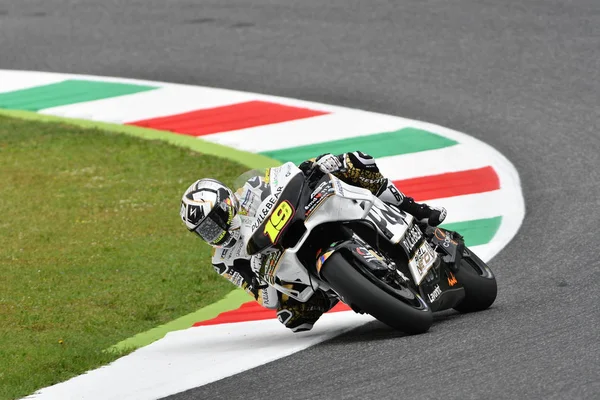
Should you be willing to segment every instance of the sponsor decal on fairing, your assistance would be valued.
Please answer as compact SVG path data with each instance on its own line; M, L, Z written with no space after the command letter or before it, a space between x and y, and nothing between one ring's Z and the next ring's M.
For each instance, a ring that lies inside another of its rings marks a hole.
M321 269L326 260L336 251L331 251L325 252L325 253L318 257L316 264L317 271L320 272Z
M428 294L428 298L432 304L442 293L441 289L439 285L436 285L432 293Z
M272 194L270 198L266 202L261 211L257 213L256 220L252 225L251 229L254 231L262 224L276 203L284 187L278 187L276 193Z
M333 195L335 191L330 181L324 181L312 192L310 197L311 199L309 203L305 207L305 217L309 217L322 203L325 199Z

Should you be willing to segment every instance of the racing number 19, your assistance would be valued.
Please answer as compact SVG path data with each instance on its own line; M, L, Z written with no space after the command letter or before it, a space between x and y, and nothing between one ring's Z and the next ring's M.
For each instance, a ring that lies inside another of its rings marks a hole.
M284 201L273 211L269 219L265 225L264 234L268 236L273 244L275 244L278 237L282 230L286 225L294 213L292 206L286 201Z

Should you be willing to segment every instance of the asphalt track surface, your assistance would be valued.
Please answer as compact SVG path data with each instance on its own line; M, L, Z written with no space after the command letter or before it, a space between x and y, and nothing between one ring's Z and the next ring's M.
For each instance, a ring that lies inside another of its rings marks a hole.
M427 334L406 338L376 321L330 341L256 369L171 397L178 400L202 398L268 398L272 396L339 399L358 398L600 398L600 256L598 251L600 204L600 5L597 0L450 0L346 1L290 0L134 1L0 0L0 68L37 70L117 76L214 86L292 97L371 110L440 124L472 135L496 147L512 161L520 173L527 207L525 222L515 240L491 262L499 283L499 297L491 310L472 315L442 314Z

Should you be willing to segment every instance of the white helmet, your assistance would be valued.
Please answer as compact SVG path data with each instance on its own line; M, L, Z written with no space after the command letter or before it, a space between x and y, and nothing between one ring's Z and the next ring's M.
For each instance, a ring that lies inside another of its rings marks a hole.
M239 207L238 200L230 189L219 181L212 179L201 179L192 184L184 193L181 204L180 215L188 230L194 232L210 245L218 247L232 247L240 237L240 229L241 223L240 218L237 214Z

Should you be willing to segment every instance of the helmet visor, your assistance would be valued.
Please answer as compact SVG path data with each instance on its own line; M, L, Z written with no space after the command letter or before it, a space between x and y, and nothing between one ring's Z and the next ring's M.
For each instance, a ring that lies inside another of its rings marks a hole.
M195 230L196 232L203 240L212 245L220 245L226 243L230 237L229 231L234 217L236 213L231 201L232 200L226 199L227 200L214 207L198 226Z
M223 238L227 232L225 228L218 222L207 216L196 229L196 233L202 237L202 239L210 244L214 244L219 241L223 239Z

